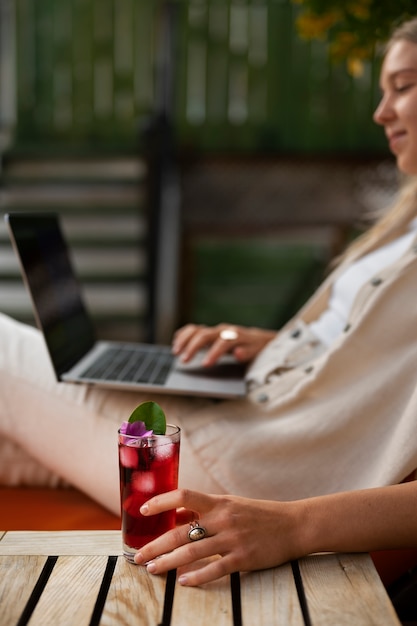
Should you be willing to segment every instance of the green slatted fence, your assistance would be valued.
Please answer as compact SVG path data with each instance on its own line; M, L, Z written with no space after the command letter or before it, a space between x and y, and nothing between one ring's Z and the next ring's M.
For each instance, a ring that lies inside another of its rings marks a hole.
M367 64L362 78L350 79L343 66L334 66L328 61L326 44L320 42L306 43L297 37L294 24L298 9L290 0L176 0L171 3L175 8L177 32L174 60L175 122L180 144L193 146L204 151L272 151L283 153L353 152L358 151L378 152L386 150L383 136L370 120L378 96L378 63ZM138 125L155 104L155 72L158 54L156 47L163 0L15 0L17 23L17 145L61 144L67 151L71 145L83 148L99 146L110 149L117 145L134 151L137 147Z

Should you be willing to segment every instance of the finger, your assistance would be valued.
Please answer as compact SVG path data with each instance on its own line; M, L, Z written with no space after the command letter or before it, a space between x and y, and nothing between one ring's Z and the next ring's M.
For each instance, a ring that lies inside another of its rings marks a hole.
M152 560L157 558L158 562L152 573L160 573L167 570L185 563L189 563L196 559L213 555L224 546L225 539L218 535L213 543L213 537L210 542L206 541L210 538L210 527L211 521L208 517L208 525L200 523L207 534L204 538L197 541L192 541L189 534L192 527L190 523L175 528L169 531L142 547L139 552L135 555L134 559L137 564L145 564ZM201 548L201 543L209 544Z
M135 555L135 561L139 564L145 564L149 572L153 574L163 574L170 570L186 566L190 566L204 559L218 558L217 542L215 537L208 537L198 542L188 542L173 550L165 552L161 555L159 554L143 561L139 561L139 557ZM144 556L144 551L141 549L141 555ZM184 529L183 532L189 532Z
M180 526L165 533L156 539L143 546L134 556L134 562L137 564L145 564L158 557L162 559L165 554L169 553L188 542L188 538L187 534L190 526ZM162 563L161 568L163 567Z
M234 353L237 347L242 345L242 338L239 334L237 327L228 326L227 328L224 328L219 331L216 340L208 351L202 363L207 366L214 365L221 356L228 353ZM221 334L222 330L227 331L232 331L237 333L236 338L231 339L223 338Z
M178 580L179 584L186 586L196 586L211 582L231 573L239 570L236 559L230 555L226 555L217 559L211 559L207 564L207 561L196 568L190 569L186 569L180 573Z
M249 361L257 354L258 350L252 346L244 345L237 345L233 350L233 356L239 361L243 363Z
M217 339L218 335L218 331L214 328L201 327L194 335L192 335L189 339L187 344L183 348L181 358L183 362L187 362L191 360L199 351L208 347Z
M203 366L211 366L215 365L219 358L228 353L233 351L233 345L231 345L231 342L227 342L219 338L210 348L207 352L202 362Z
M175 355L181 352L194 334L202 327L198 325L192 324L188 324L175 332L173 339L172 349Z
M199 516L198 512L181 508L176 511L176 524L179 525L189 523L199 518Z
M206 494L184 489L178 489L155 496L149 500L141 507L140 511L144 516L152 515L169 510L182 508L203 513L210 510L213 507L216 500L215 496L211 496Z

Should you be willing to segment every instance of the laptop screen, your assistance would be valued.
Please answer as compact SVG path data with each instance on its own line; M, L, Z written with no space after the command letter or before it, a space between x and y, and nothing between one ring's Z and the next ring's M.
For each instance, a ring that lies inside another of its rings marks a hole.
M93 347L95 340L94 330L82 298L80 287L73 270L67 246L61 231L58 216L52 213L40 214L11 213L6 216L13 242L21 264L26 285L30 293L34 305L36 320L44 335L51 360L58 378Z

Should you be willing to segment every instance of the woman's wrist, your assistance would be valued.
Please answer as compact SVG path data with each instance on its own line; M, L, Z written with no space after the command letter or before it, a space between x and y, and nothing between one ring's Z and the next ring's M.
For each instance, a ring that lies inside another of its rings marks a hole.
M321 496L300 500L294 502L294 527L297 556L303 556L317 552L336 551L344 551L349 549L349 544L353 545L361 540L361 534L360 521L352 513L348 494L338 494Z
M294 554L292 558L302 557L317 551L321 536L319 508L313 499L303 499L286 503L290 509L291 519L291 529L290 540L291 550Z
M367 540L367 526L363 509L363 500L358 492L347 492L315 497L299 501L299 515L300 549L304 555L319 552L333 552L354 551L366 549Z

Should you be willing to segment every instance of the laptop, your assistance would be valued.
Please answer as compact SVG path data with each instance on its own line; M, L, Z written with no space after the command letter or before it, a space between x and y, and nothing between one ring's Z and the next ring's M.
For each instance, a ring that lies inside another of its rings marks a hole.
M243 397L246 391L244 367L231 357L227 356L210 369L201 365L203 354L199 354L191 363L183 364L173 355L169 346L130 342L96 341L92 320L84 303L80 285L74 272L70 253L58 215L54 213L33 213L13 212L4 215L12 243L19 260L24 281L31 297L36 322L43 334L52 364L58 381L94 385L116 389L139 390L151 393L164 393L221 398L234 398Z

